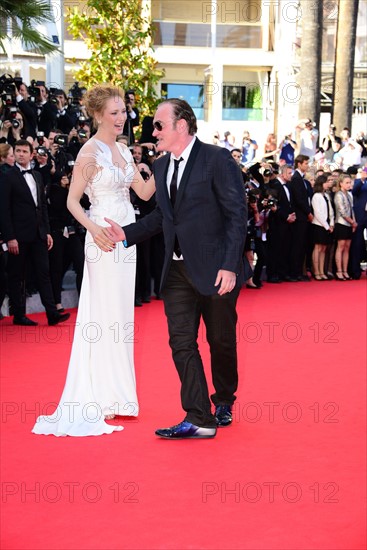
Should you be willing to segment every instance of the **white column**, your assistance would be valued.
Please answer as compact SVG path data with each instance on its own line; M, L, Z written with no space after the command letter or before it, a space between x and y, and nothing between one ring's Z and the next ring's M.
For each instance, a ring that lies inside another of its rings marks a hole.
M50 29L56 29L56 35L58 38L60 51L45 56L46 62L46 85L49 87L54 87L64 89L65 72L64 71L64 23L63 0L53 0L50 3L52 11L53 11L55 24L48 27ZM54 32L51 31L51 36L48 37L51 39Z

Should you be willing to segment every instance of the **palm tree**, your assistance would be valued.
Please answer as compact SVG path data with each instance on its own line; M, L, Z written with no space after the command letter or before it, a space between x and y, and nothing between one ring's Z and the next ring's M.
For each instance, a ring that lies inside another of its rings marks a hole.
M58 50L57 46L53 44L50 40L35 29L35 25L47 21L53 21L53 12L48 0L0 0L0 48L6 53L4 43L4 39L9 38L7 22L10 18L11 24L11 38L21 39L26 47L33 49L38 53L43 54L47 54Z
M318 124L320 113L321 64L322 38L322 27L323 5L322 1L312 3L308 0L301 0L300 4L302 17L302 32L301 47L300 70L297 80L302 92L299 105L299 110L298 115L300 119L310 118Z
M353 92L354 62L356 39L356 34L359 0L339 0L336 54L335 61L335 65L333 113L333 122L337 127L339 131L345 127L351 128L353 105Z

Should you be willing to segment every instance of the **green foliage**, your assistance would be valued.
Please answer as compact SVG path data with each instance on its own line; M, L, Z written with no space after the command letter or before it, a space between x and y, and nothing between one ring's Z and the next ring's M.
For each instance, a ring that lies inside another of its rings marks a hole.
M32 49L36 52L42 54L47 54L58 50L58 47L53 44L48 38L37 31L34 27L35 24L53 20L53 12L47 0L0 0L0 19L1 23L0 30L0 47L5 54L4 40L9 37L6 23L9 18L11 19L12 37L17 39L21 39L27 47Z
M142 115L151 115L160 99L156 95L154 85L163 77L163 71L156 69L157 61L153 58L152 39L152 27L149 19L141 10L141 0L88 0L86 9L82 12L76 7L69 9L66 17L69 31L75 39L83 39L91 53L91 57L86 61L81 63L81 69L75 72L75 79L88 88L99 83L109 83L119 86L125 90L134 89L136 94L138 107Z
M263 108L262 107L262 98L261 87L257 86L253 88L249 88L246 92L246 108L259 109Z

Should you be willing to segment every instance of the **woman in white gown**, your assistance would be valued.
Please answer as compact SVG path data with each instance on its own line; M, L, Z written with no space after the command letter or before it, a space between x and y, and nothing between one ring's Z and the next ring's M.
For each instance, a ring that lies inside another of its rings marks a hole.
M138 409L133 354L134 330L134 295L136 259L134 246L126 250L121 242L113 249L109 248L107 226L104 217L110 217L123 226L135 221L134 211L129 198L130 185L139 197L145 200L149 199L155 191L153 178L145 183L136 168L130 150L124 145L116 142L116 137L122 133L126 117L126 109L121 92L116 88L109 86L96 86L86 94L86 108L98 125L98 131L81 149L76 162L68 199L68 206L72 214L87 230L85 248L85 262L82 286L73 343L65 387L56 411L51 416L39 416L32 431L37 434L64 436L79 436L98 435L124 429L123 427L108 424L105 420L117 415L128 416L138 416ZM91 201L90 216L86 215L79 202L84 191Z

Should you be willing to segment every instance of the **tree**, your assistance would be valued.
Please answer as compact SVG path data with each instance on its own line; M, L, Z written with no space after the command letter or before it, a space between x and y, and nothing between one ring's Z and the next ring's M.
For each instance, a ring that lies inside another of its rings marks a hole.
M107 82L120 87L126 91L131 88L135 91L138 101L139 109L142 115L151 115L160 100L155 91L155 84L160 80L164 73L156 68L157 62L153 57L152 40L152 25L147 15L143 13L141 0L88 0L87 4L81 13L76 7L69 9L66 17L69 31L74 38L82 38L91 52L91 57L86 61L81 63L81 67L75 74L75 78L87 87L100 83Z
M300 5L300 15L302 18L302 31L301 46L300 69L297 80L301 90L301 95L298 113L299 119L309 118L318 124L320 113L321 66L322 42L322 33L323 1L313 2L306 0L301 0Z
M351 128L353 105L353 88L354 64L358 10L359 0L339 0L336 53L335 60L334 94L333 109L333 122L339 131L345 127Z
M4 42L6 38L21 39L26 46L41 54L47 54L58 50L58 47L54 44L45 36L35 29L35 25L47 21L53 21L53 13L50 5L47 0L0 0L0 48L6 53ZM7 22L10 18L11 24L11 33L8 34Z

